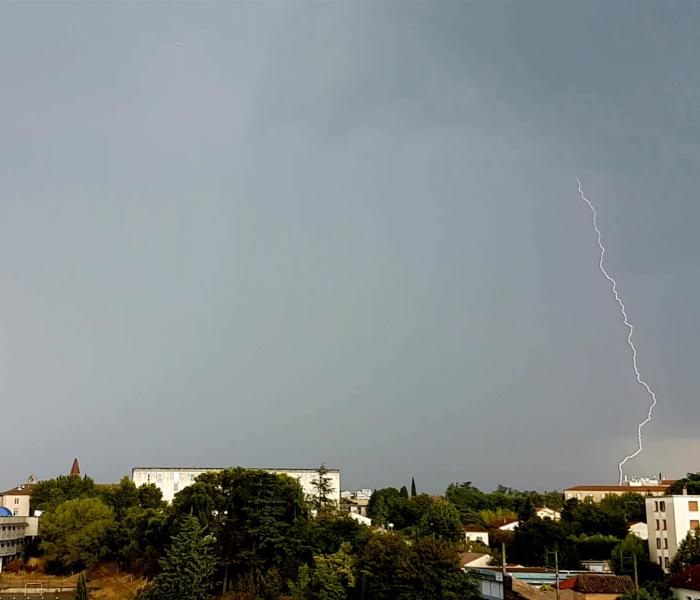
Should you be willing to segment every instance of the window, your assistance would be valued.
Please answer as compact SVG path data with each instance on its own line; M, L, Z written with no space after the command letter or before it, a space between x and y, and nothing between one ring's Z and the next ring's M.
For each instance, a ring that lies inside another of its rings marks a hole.
M661 549L662 545L661 542L661 538L657 538L656 541L656 543L657 549Z
M662 529L665 530L667 529L667 523L666 519L663 519L662 522Z
M665 512L666 508L665 507L665 501L660 501L660 510L661 512Z
M18 515L18 510L16 507L13 511L13 515L16 516Z
M690 520L690 529L693 530L698 529L700 526L700 521L698 520Z
M664 538L664 549L668 549L668 539L666 538Z
M697 512L698 510L698 501L689 501L688 504L688 510L692 512Z
M659 566L663 567L663 561L662 557L659 557L658 560Z
M14 498L14 504L17 505L19 504L19 498Z
M659 530L660 528L660 523L658 519L657 518L655 522L656 524L656 530Z
M670 562L669 557L665 557L664 560L664 564L665 568L669 568L669 564Z
M657 501L654 502L655 508L655 512L658 512L659 510L659 502Z

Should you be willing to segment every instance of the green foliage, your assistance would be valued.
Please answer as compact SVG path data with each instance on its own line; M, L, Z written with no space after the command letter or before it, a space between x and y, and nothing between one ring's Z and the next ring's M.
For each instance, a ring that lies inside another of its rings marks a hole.
M689 531L685 538L680 544L677 551L670 564L670 571L675 574L680 573L693 566L700 564L700 529Z
M367 545L360 559L361 587L365 597L374 600L425 600L452 599L471 600L479 597L475 585L470 577L459 568L457 547L447 542L426 538L416 542L413 546L409 546L401 535L397 534L376 535Z
M86 476L82 478L74 476L60 476L53 479L41 481L36 484L32 491L31 504L31 510L50 511L54 509L60 504L68 500L98 496L94 481L90 478Z
M372 534L370 528L360 524L349 516L335 513L325 513L312 520L308 530L308 544L314 555L328 555L337 552L342 544L346 542L350 544L354 551L359 552L369 540Z
M86 578L84 573L81 573L77 581L76 587L75 600L89 600L89 596L88 591Z
M544 520L535 517L523 523L515 530L512 543L508 551L509 561L522 564L526 566L542 566L549 563L553 558L547 554L557 549L559 556L559 566L564 569L574 569L579 567L579 559L575 542L571 540L569 527L565 524L554 522L548 519Z
M324 510L330 506L335 504L334 500L329 497L333 490L332 481L327 475L328 471L324 464L321 464L317 471L317 477L310 482L315 491L311 501L314 508L318 511Z
M457 542L463 538L462 528L459 513L455 507L445 499L437 499L430 504L422 516L419 525L418 529L421 535L426 536L431 536L436 539Z
M360 560L359 566L363 578L362 589L365 597L374 600L412 600L416 597L414 589L415 582L414 555L404 538L399 534L376 535L366 546Z
M356 558L349 543L343 543L337 552L330 555L322 555L314 556L313 567L304 564L300 569L299 576L296 582L290 582L289 586L293 597L300 600L345 600L356 586L355 566Z
M572 499L566 502L561 514L562 522L569 524L574 533L591 535L596 534L611 535L621 539L625 538L628 532L627 522L622 513L618 511L618 505L610 505L596 504L590 498L583 501Z
M686 477L678 480L672 484L668 491L668 494L673 495L679 495L683 493L684 487L689 495L700 495L700 473L688 473Z
M112 536L112 542L113 552L124 568L136 575L141 576L152 577L160 571L159 562L162 551L169 541L168 519L165 511L153 508L144 508L137 506L127 510L118 522Z
M467 600L480 598L476 583L460 568L456 546L445 542L429 539L424 539L417 542L413 547L416 557L415 565L416 593L415 599L426 599Z
M205 533L196 518L187 516L181 520L179 531L172 539L172 543L161 562L162 572L138 596L138 600L171 600L175 599L206 600L210 595L215 565L215 558L212 552L213 538Z
M583 534L570 537L576 545L578 555L583 559L606 560L610 557L613 550L620 542L619 538L598 534L590 535Z
M558 492L547 492L521 491L500 485L494 492L486 493L481 491L469 482L449 484L445 494L446 498L456 506L460 513L463 524L479 524L479 512L486 510L496 510L501 509L511 511L516 514L525 514L529 512L529 507L537 507L546 506L559 511L563 505L563 495Z
M227 591L244 580L258 582L260 572L276 567L284 580L297 571L300 562L310 558L311 554L305 542L308 537L308 511L301 487L297 481L287 476L240 468L200 475L195 483L178 493L172 505L173 518L177 521L190 514L194 515L215 537L214 551L222 571L222 589Z
M479 521L486 529L497 528L506 522L516 520L518 519L518 515L513 511L507 508L499 507L493 509L483 510L479 512Z
M375 491L370 498L367 509L367 515L372 519L374 524L386 527L391 523L396 530L404 530L418 525L424 513L433 502L431 497L423 494L412 497L403 494L395 488L382 488Z
M634 535L630 534L622 541L614 547L610 555L610 565L613 572L619 575L628 575L632 576L634 573L634 562L636 559L638 578L640 583L659 581L664 577L663 571L659 565L650 561L647 543Z
M43 539L41 547L49 564L60 570L74 571L95 566L108 552L107 542L109 533L115 524L113 510L98 498L78 498L63 502L42 516L41 531Z
M662 585L651 587L642 587L637 591L627 592L620 597L620 600L673 600L674 596L668 587L662 584Z
M646 522L646 510L645 497L639 494L628 492L619 496L613 495L603 498L599 505L601 510L612 515L617 515L623 519L625 523Z

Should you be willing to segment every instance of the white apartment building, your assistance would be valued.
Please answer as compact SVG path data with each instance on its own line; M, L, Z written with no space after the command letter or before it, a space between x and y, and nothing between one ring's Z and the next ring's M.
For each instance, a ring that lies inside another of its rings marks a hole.
M30 508L31 494L37 478L29 477L28 483L19 485L7 491L0 493L0 506L8 509L13 516L18 516L23 517L30 516Z
M137 467L132 469L132 480L137 487L147 484L153 484L161 490L164 501L171 502L176 494L193 483L198 475L207 472L218 472L225 469L221 467L208 468L198 467ZM316 497L317 491L313 484L313 480L318 480L319 474L318 469L287 469L265 468L260 470L270 473L287 475L298 481L307 498ZM331 490L329 496L338 505L340 501L340 471L336 469L328 469L325 477L330 485Z
M27 517L13 516L8 508L4 507L0 507L0 573L2 573L4 563L8 562L20 555L25 538L36 536L38 532L38 517Z
M657 562L666 572L680 544L690 531L700 528L700 495L674 495L646 499L646 510L648 530L648 541L651 560Z

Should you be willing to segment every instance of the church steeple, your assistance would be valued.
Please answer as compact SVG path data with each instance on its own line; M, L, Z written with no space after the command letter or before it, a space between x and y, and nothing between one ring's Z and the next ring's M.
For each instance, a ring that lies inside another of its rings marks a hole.
M75 476L79 477L80 475L80 469L79 465L78 460L79 459L75 458L72 465L70 472L70 476Z

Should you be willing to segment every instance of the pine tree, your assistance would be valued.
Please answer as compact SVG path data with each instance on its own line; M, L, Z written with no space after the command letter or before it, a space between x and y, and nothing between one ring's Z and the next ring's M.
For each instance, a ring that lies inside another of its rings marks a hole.
M672 560L670 566L671 573L676 574L681 573L687 569L700 563L700 529L696 529L688 532L685 538L680 544L675 556Z
M81 573L77 581L76 587L75 600L88 600L89 596L87 586L86 578L84 573Z
M175 599L204 600L209 599L215 567L215 559L212 553L213 540L211 536L205 535L197 519L188 515L183 520L178 533L172 539L171 545L166 551L166 555L161 561L162 571L155 579L152 585L144 589L138 600L171 600Z
M333 490L331 478L327 477L328 471L323 462L317 470L318 478L311 481L311 485L316 489L312 503L317 510L321 510L325 508L334 501L329 497Z
M411 489L411 497L413 497L417 496L416 486L415 481L415 480L412 476Z

